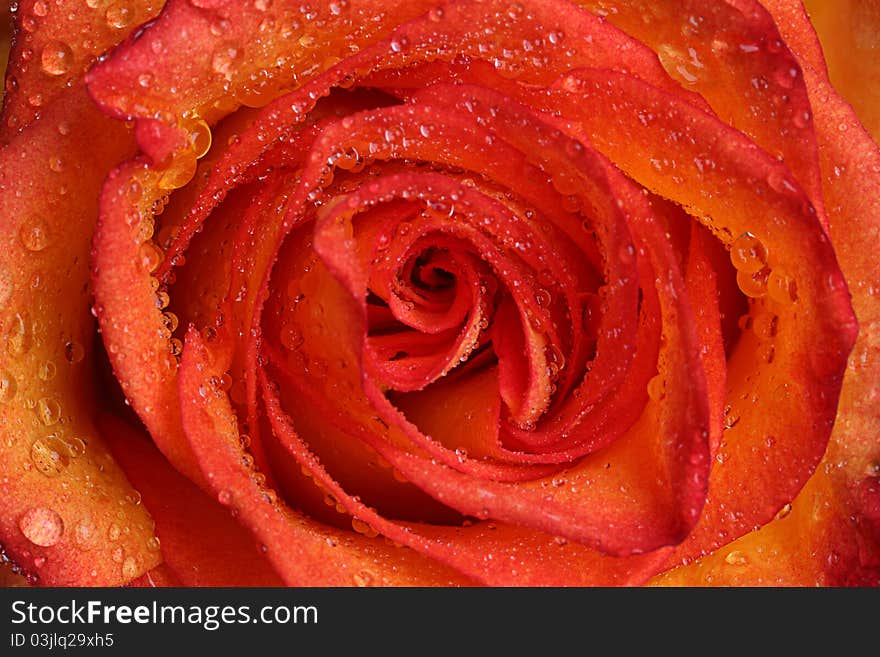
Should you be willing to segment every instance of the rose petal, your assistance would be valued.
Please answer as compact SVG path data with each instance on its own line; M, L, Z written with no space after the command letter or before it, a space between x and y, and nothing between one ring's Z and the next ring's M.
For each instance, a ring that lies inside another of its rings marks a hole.
M689 543L718 545L766 521L801 488L826 449L845 360L853 342L855 327L843 281L833 253L802 192L776 192L773 187L778 164L718 120L636 80L604 72L581 72L565 79L559 85L578 97L562 113L576 120L603 153L651 189L687 207L728 243L746 231L757 233L779 260L770 262L797 281L797 303L762 302L779 318L774 349L775 366L790 370L779 379L761 372L756 339L742 340L729 364L729 425L721 461L713 465L709 505ZM614 107L613 114L602 118L602 112L580 113L586 99L596 107ZM684 125L694 142L676 137ZM646 126L640 118L647 111L656 118ZM699 166L699 158L710 158L714 167ZM673 155L665 144L669 138L678 145ZM755 185L767 191L763 195L754 194ZM722 504L737 513L720 512ZM781 219L771 225L768 216ZM749 421L736 422L740 415Z
M820 55L824 53L832 83L853 106L866 128L876 141L880 139L880 68L876 51L878 47L876 35L880 29L880 12L875 4L866 0L848 0L831 5L813 0L806 0L805 5L822 41L821 49L801 43L797 35L804 34L804 42L812 38L812 30L804 29L786 30L784 21L780 19L777 7L781 9L793 2L778 0L772 0L765 3L782 27L786 41L797 44L799 57L803 57L820 74L825 72L825 63ZM807 56L808 48L819 53L819 57Z
M264 558L250 535L221 506L172 468L145 436L141 435L115 416L103 415L98 422L113 438L111 450L143 497L143 502L156 522L156 540L150 540L150 549L159 550L172 577L183 586L279 586L281 582Z
M63 90L79 81L100 54L121 41L137 27L157 14L165 0L135 0L106 7L103 3L85 3L80 0L62 0L50 3L43 0L20 0L15 11L15 37L9 57L10 64L0 120L0 140L6 143L42 114Z
M261 484L256 474L242 458L245 454L240 443L235 419L227 397L210 383L210 377L222 374L224 366L213 361L197 331L189 329L180 372L181 409L187 435L207 480L221 502L237 512L242 521L267 548L267 557L287 585L320 585L351 586L367 581L390 585L462 584L467 582L455 573L410 551L389 546L381 541L338 531L311 521L277 500L277 496Z
M812 113L800 67L782 40L770 15L755 1L727 2L719 0L680 0L660 4L643 0L616 0L610 3L583 1L579 4L595 10L600 8L607 12L609 21L654 49L667 71L687 89L699 92L723 121L736 127L770 154L782 160L807 193L821 221L825 222L817 158L815 135L812 130Z
M157 564L158 557L146 549L146 541L152 535L151 520L143 507L125 500L137 500L134 491L110 455L90 418L98 400L92 387L82 384L93 380L94 319L89 315L88 268L89 241L97 212L98 190L108 167L131 154L133 144L128 129L95 111L83 88L75 86L61 94L41 118L0 152L0 218L5 245L0 256L0 295L5 349L0 417L5 439L0 447L3 489L0 501L0 536L8 555L42 583L50 585L121 584Z

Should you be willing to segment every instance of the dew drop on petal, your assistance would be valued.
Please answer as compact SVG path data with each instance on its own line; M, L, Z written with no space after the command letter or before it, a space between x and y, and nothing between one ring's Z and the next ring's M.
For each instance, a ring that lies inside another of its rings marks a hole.
M209 125L203 119L198 119L186 125L191 149L193 154L197 159L203 157L210 149L212 142L212 134Z
M41 68L47 75L58 76L68 73L71 69L73 64L73 55L72 51L68 45L62 41L52 40L47 43L44 47L41 54Z
M375 580L375 576L370 571L362 570L353 575L353 580L356 586L361 587L369 587L374 586Z
M45 381L49 381L53 379L56 375L57 371L57 367L53 361L47 361L41 365L38 371L38 375L41 380Z
M72 364L80 363L85 357L85 350L82 345L73 341L65 343L64 351L66 360Z
M146 274L151 274L159 268L164 259L164 253L156 244L151 241L146 241L140 246L138 256L138 264L141 271Z
M196 173L197 165L196 157L191 154L182 154L178 157L174 158L169 166L163 173L158 184L159 188L166 191L169 191L183 187L191 181Z
M133 557L128 557L123 561L121 570L123 577L127 579L131 579L137 576L138 572L137 560Z
M55 477L61 474L69 464L70 458L69 451L66 444L54 435L36 439L31 447L30 456L32 462L37 471L48 477Z
M51 547L58 543L64 531L64 522L58 513L51 509L43 507L30 508L23 514L19 521L19 527L23 535L33 544L42 547Z
M0 403L7 403L15 397L17 390L17 384L15 379L8 371L0 371Z
M73 541L76 547L83 551L88 550L95 546L97 539L97 528L91 517L87 516L78 522L73 531Z
M766 266L768 254L767 249L759 239L750 233L744 233L733 242L730 252L730 258L732 263L737 270L746 274L752 274L762 269Z
M57 423L60 419L62 410L59 402L53 398L44 397L39 399L37 406L37 412L44 425L51 426Z
M351 523L354 530L360 534L370 538L378 536L378 532L367 523L357 518L352 518Z
M114 3L108 7L105 14L106 22L111 28L118 29L123 29L130 25L134 17L134 13L128 2L121 1Z
M779 520L783 519L790 515L792 508L792 504L785 504L777 513L775 517L778 521Z
M774 301L781 304L788 305L797 300L797 289L795 281L784 271L779 269L774 268L770 273L767 283L767 295Z
M747 556L742 552L738 550L734 550L725 555L725 562L730 565L737 566L743 566L747 565L749 561Z
M739 288L746 296L754 298L759 298L767 295L767 281L770 270L766 267L756 272L751 274L742 270L737 272L736 280Z
M40 220L23 225L19 232L19 238L23 246L29 251L38 252L43 250L48 247L49 243L48 229L44 223Z

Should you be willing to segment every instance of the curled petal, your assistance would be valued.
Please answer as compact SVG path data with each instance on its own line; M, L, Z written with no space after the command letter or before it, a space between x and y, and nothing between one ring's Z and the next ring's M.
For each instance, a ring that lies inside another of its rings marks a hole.
M80 85L62 92L38 123L33 124L0 152L0 219L4 244L0 258L0 325L3 337L3 355L0 359L0 426L5 437L0 448L3 493L0 497L0 538L8 555L35 579L47 585L109 585L123 583L157 564L159 558L146 547L153 523L125 476L110 455L101 434L91 418L98 402L93 387L81 383L94 380L94 321L89 312L88 271L89 237L93 231L99 189L107 168L133 152L129 130L117 122L107 120L95 110Z

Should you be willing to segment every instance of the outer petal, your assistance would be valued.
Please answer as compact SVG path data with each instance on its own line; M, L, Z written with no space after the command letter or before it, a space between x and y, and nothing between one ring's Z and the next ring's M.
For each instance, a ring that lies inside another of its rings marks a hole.
M880 456L880 391L876 382L880 379L880 314L875 294L880 268L872 255L880 246L880 154L848 105L831 88L817 54L815 36L799 3L782 0L764 1L779 22L783 34L801 59L807 87L814 105L822 108L815 117L820 149L824 193L828 202L831 235L853 296L853 304L861 329L844 379L837 419L824 464L797 498L766 528L691 566L677 569L658 582L671 583L715 582L721 584L783 583L800 585L808 581L826 585L855 584L880 584L880 538L876 508L876 478Z
M833 4L816 0L804 0L807 10L821 40L831 82L853 106L868 131L876 141L880 139L880 40L877 35L880 31L880 7L871 0L842 0ZM764 3L774 14L778 7L795 4L788 0L774 1ZM794 43L792 32L785 32L786 40ZM813 68L822 74L824 66L813 64ZM798 56L806 55L803 49L799 48ZM804 34L810 34L810 30L797 30Z
M78 82L100 54L120 42L137 27L157 14L165 0L131 0L123 3L85 2L78 0L47 2L43 0L20 0L15 11L15 36L10 56L11 63L6 81L6 94L0 119L0 142L6 142L46 111L50 103L69 86Z
M4 243L0 255L0 304L3 344L0 366L0 432L5 437L0 447L0 539L10 557L45 584L119 584L156 565L158 557L146 547L152 532L152 522L110 454L90 418L98 401L93 387L82 383L95 380L92 365L95 329L89 310L88 279L89 241L97 211L98 190L108 167L131 153L132 143L127 128L96 113L82 86L66 90L37 122L0 152L0 234Z
M143 502L156 521L156 541L151 541L150 547L161 551L168 573L182 586L279 586L281 582L251 537L228 513L225 509L170 466L148 439L114 416L104 414L98 422L112 436L111 450L141 494Z
M656 51L662 64L686 89L698 91L721 119L741 131L769 153L783 161L807 193L823 221L824 217L815 138L811 123L811 109L798 63L782 42L773 21L760 5L749 0L726 2L722 0L676 0L660 3L644 0L618 0L595 2L587 0L577 0L584 6L605 12L610 21Z
M90 85L105 107L119 116L150 116L173 122L174 118L192 110L211 121L240 105L261 106L277 95L282 88L298 86L299 79L305 80L351 53L351 46L362 48L386 34L395 26L426 11L434 2L427 0L350 0L344 3L317 3L311 7L296 0L277 0L263 10L242 6L238 0L222 0L203 7L185 0L170 0L158 20L129 45L89 72ZM154 76L146 88L139 84L140 77L149 71Z

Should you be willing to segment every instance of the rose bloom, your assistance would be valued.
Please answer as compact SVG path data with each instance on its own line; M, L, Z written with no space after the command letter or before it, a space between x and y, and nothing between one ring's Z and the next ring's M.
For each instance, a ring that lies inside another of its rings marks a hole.
M880 12L871 1L740 0L319 0L20 0L12 3L13 31L0 127L0 336L0 537L7 584L98 585L877 585L880 574L880 264L880 153L870 134L880 132Z

